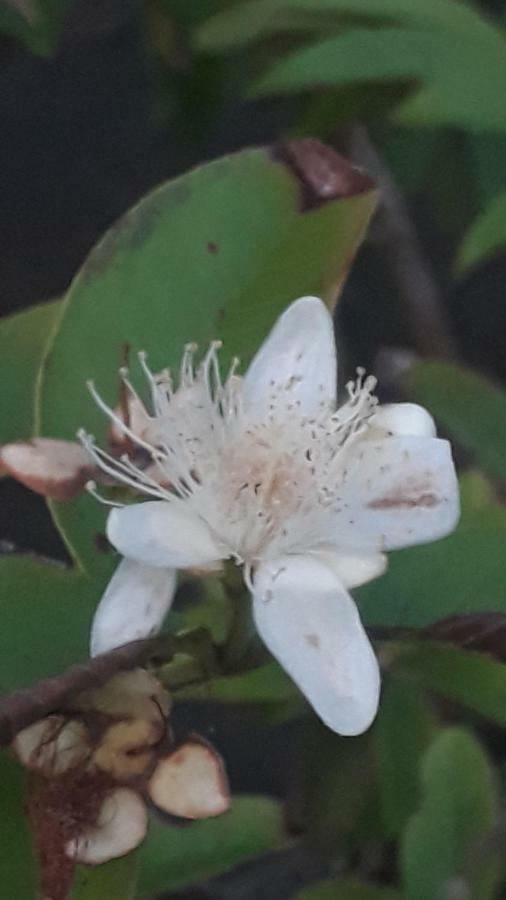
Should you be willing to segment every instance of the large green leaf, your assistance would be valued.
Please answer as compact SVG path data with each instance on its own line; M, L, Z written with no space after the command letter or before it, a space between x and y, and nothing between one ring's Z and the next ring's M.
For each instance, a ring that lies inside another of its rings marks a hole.
M35 900L37 875L35 862L32 851L31 837L24 804L25 775L21 768L5 751L0 756L0 786L1 808L0 873L1 892L6 899Z
M470 734L457 728L448 729L435 738L424 759L422 770L424 798L420 809L408 824L403 844L401 858L404 884L403 897L407 900L422 900L448 896L452 884L461 884L462 895L478 900L491 900L496 885L497 865L491 853L485 851L481 845L494 823L496 812L495 790L489 765L480 746Z
M393 671L462 705L506 727L506 665L485 655L442 644L426 642L419 642L411 644L407 643L399 649L393 663Z
M66 570L59 566L40 563L27 556L3 558L0 563L0 691L8 691L27 685L40 678L56 675L69 666L87 657L89 627L94 606L100 596L100 587L88 579Z
M445 428L462 446L474 454L477 462L489 475L506 480L506 393L482 376L455 364L444 362L422 362L412 368L405 380L405 388L412 398L428 408Z
M30 438L33 434L34 426L34 410L36 381L47 340L57 318L61 305L61 301L53 301L4 318L0 320L0 382L2 386L2 413L0 417L0 443L6 443L13 440Z
M359 243L377 199L372 190L348 197L313 197L313 208L305 209L303 186L292 168L274 158L269 150L248 150L203 166L157 189L115 225L91 254L70 290L59 329L45 363L38 408L41 433L71 439L82 424L103 439L107 422L85 393L84 381L92 376L106 399L114 405L118 395L118 367L124 363L127 347L135 370L135 351L146 349L154 370L178 363L184 343L193 340L204 346L216 336L225 339L224 362L238 352L246 363L285 304L304 293L317 293L333 301ZM91 568L97 564L95 534L103 529L104 511L88 497L53 509L55 518L80 566Z
M504 560L506 556L506 509L491 498L479 476L471 475L461 480L462 498L462 518L455 533L438 542L389 554L389 567L385 575L354 592L364 619L368 625L401 626L423 626L453 614L482 611L506 611L506 588L504 576Z
M227 870L239 863L282 845L284 840L281 809L276 802L265 797L243 796L234 798L230 811L217 818L196 822L184 828L152 823L147 839L140 850L139 898L147 900L159 892L211 877Z
M468 231L459 249L456 263L458 272L462 273L500 252L506 251L506 191L492 200L486 210L477 218Z

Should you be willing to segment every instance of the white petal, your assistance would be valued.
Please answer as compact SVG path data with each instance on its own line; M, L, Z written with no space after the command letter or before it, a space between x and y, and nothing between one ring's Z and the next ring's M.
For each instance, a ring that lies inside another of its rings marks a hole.
M334 522L336 546L341 550L348 548L354 552L390 550L433 541L450 533L456 526L459 516L459 502L458 485L449 443L441 439L400 436L374 440L361 440L350 448L350 455L346 465L346 477L341 489Z
M427 410L421 406L411 403L394 403L380 406L369 421L371 427L391 435L407 435L423 437L435 437L437 432L434 420Z
M126 854L136 848L142 841L146 834L148 823L147 809L139 795L133 790L123 787L110 790L102 804L96 824L89 826L83 833L67 842L65 849L66 855L78 862L88 865L98 865Z
M333 571L318 558L309 556L286 556L260 566L254 578L254 616L259 633L274 656L293 679L321 719L329 728L343 735L360 734L369 727L377 710L380 681L377 660L362 626L356 606Z
M150 798L159 809L173 815L191 819L201 819L220 815L228 809L230 804L230 792L222 760L212 746L200 741L189 740L165 758L160 759L148 783L147 790Z
M176 570L144 566L130 560L126 559L120 563L96 609L92 625L90 643L90 653L92 657L134 640L145 638L157 633L171 604L175 592L176 582Z
M275 416L290 414L295 406L303 415L312 416L326 409L335 408L337 379L336 364L336 353L332 317L322 301L314 297L303 297L291 304L278 320L251 363L243 381L244 408L252 420L265 420L273 411Z
M331 568L335 573L345 588L355 588L383 575L387 567L388 561L385 554L371 552L362 554L348 552L342 553L332 550L318 550L311 553Z
M206 523L180 503L182 502L160 501L151 501L113 509L108 517L107 528L107 536L115 548L124 556L146 565L176 568L198 568L215 567L217 562L223 558L224 550L213 538Z
M0 468L32 490L52 499L62 501L71 499L82 491L86 482L94 475L95 467L88 453L81 445L74 442L45 438L34 438L29 441L7 444L0 448Z

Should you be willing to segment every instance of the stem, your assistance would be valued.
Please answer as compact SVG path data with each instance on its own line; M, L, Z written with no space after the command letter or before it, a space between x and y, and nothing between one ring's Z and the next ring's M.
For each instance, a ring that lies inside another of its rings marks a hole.
M365 127L356 125L352 130L349 148L353 160L360 164L374 179L380 188L381 204L378 215L381 219L380 228L381 241L395 282L410 315L412 338L416 348L424 356L452 359L457 355L452 337L447 324L442 293L439 288L412 221L407 204L390 170L373 145Z
M231 608L231 623L225 644L223 648L223 664L225 671L236 671L240 666L250 646L254 630L251 612L251 607L240 572L235 564L226 564L223 583Z

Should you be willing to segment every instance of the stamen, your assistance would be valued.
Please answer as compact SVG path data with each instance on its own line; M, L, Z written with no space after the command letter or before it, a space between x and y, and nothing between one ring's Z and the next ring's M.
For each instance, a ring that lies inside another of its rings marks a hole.
M160 486L157 486L155 491L151 488L144 478L144 473L139 469L135 469L135 478L133 478L129 469L125 464L111 456L95 444L93 436L87 434L81 429L77 434L78 438L101 470L108 474L117 481L134 488L158 499L170 499L171 495Z
M93 381L89 379L86 383L88 389L95 402L104 413L117 425L121 432L131 438L134 443L145 449L152 455L155 450L152 445L145 441L128 426L120 416L110 407L103 400L96 389Z
M144 409L144 403L136 390L129 379L129 370L125 367L121 367L119 371L120 377L123 383L134 400Z
M217 352L223 346L221 341L216 340L211 342L207 352L199 367L199 375L204 381L211 397L222 388L221 380L221 376L218 359Z
M106 498L99 494L97 487L96 482L90 479L85 485L85 490L99 502L103 505L110 507L119 508L123 508L125 504L114 502Z
M180 372L180 386L187 387L191 387L194 382L193 358L198 349L198 345L195 343L188 343L185 347L181 363Z

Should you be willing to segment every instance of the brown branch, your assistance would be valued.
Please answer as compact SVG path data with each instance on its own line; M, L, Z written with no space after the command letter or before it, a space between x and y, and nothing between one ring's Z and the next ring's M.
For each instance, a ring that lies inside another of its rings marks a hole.
M378 212L381 240L390 269L410 316L412 336L416 349L424 356L447 358L454 358L456 354L455 346L446 321L443 298L414 226L406 203L391 172L373 145L364 126L356 126L352 130L349 142L349 151L353 161L364 167L376 182L380 190L381 204Z
M132 669L147 662L151 658L155 656L166 640L165 638L135 641L89 660L85 663L75 665L59 676L43 680L28 688L17 691L0 700L0 746L9 745L19 731L55 711L62 709L78 694L84 691L100 687L119 671Z

